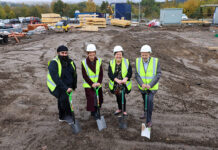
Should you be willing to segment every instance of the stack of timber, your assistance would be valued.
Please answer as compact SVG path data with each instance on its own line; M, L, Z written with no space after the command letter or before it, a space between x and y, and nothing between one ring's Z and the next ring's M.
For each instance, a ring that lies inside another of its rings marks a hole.
M101 27L106 27L106 19L104 18L97 18L98 15L79 15L80 22L80 26L82 27L81 31L98 31L98 28Z
M131 25L131 22L127 20L113 19L111 19L111 25L115 26L126 27Z
M106 19L104 18L87 18L86 21L86 25L91 25L104 28L106 27Z
M55 26L56 23L60 21L61 21L62 18L61 18L60 14L50 13L46 13L48 14L41 14L42 18L42 23L44 23L48 25Z
M86 24L87 17L88 18L93 18L99 16L97 15L79 15L80 24L81 26L85 26Z

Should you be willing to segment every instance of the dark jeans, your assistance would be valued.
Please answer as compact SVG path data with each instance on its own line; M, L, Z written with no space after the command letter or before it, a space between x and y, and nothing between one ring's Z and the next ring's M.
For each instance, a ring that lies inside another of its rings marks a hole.
M146 118L146 123L147 123L152 121L151 117L152 118L153 104L153 97L154 95L151 91L147 93L147 116L145 116ZM144 101L144 107L143 108L145 112L145 94L142 94L142 97Z
M122 94L121 94L116 95L115 93L116 97L118 106L118 109L122 110ZM124 113L126 110L126 102L125 93L124 96Z

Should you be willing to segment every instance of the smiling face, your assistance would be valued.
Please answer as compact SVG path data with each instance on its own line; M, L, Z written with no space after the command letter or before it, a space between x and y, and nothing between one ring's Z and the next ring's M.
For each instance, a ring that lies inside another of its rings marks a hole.
M117 63L121 63L122 59L123 55L122 57L122 52L116 52L115 55L115 59Z
M94 60L96 56L96 52L88 52L88 57L90 61L94 61Z
M147 61L150 56L150 53L148 52L141 52L141 56L144 61Z

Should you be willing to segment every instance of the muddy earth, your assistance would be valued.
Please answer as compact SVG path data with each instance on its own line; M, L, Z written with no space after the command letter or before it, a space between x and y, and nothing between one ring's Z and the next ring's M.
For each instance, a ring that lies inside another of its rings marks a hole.
M35 35L30 38L21 39L20 44L16 44L12 38L8 45L0 45L0 147L1 150L38 150L42 149L53 150L137 150L150 149L171 150L180 149L197 150L218 149L218 51L209 51L206 47L213 46L218 46L218 38L214 38L214 33L210 31L208 27L192 28L164 28L160 29L156 28L136 27L122 28L109 26L97 32L85 32L75 31L71 33L51 33ZM109 92L108 85L109 78L107 74L109 61L113 58L113 47L116 45L121 45L125 48L124 56L129 59L135 73L135 60L140 54L140 47L145 44L150 44L153 50L152 56L160 58L162 73L159 90L154 98L153 123L152 131L150 140L140 136L142 120L138 118L143 112L143 101L138 90L134 73L132 78L133 86L131 93L127 95L128 129L124 130L119 129L118 124L118 118L112 115L117 108L117 104L114 96ZM70 52L70 57L74 60L77 67L78 79L78 87L73 96L74 107L77 119L80 121L82 132L77 135L73 135L71 127L67 124L58 122L58 116L57 101L48 91L46 84L47 66L47 62L55 57L57 47L63 44L69 47ZM86 59L85 46L89 43L93 43L97 45L97 56L103 59L104 79L103 83L104 99L104 103L102 107L102 114L105 117L108 128L100 132L98 131L96 121L90 117L90 113L86 111L86 100L84 90L82 86L83 81L81 74L81 60Z

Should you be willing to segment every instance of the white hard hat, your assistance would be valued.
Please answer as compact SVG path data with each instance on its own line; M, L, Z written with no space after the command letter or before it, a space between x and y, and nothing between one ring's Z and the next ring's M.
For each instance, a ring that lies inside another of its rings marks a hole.
M86 51L88 52L92 52L96 51L96 46L93 44L88 44L87 47Z
M152 53L151 47L148 45L143 45L141 48L140 52L147 52Z
M119 52L123 52L124 51L122 47L118 45L119 46L115 46L113 52L114 53Z

